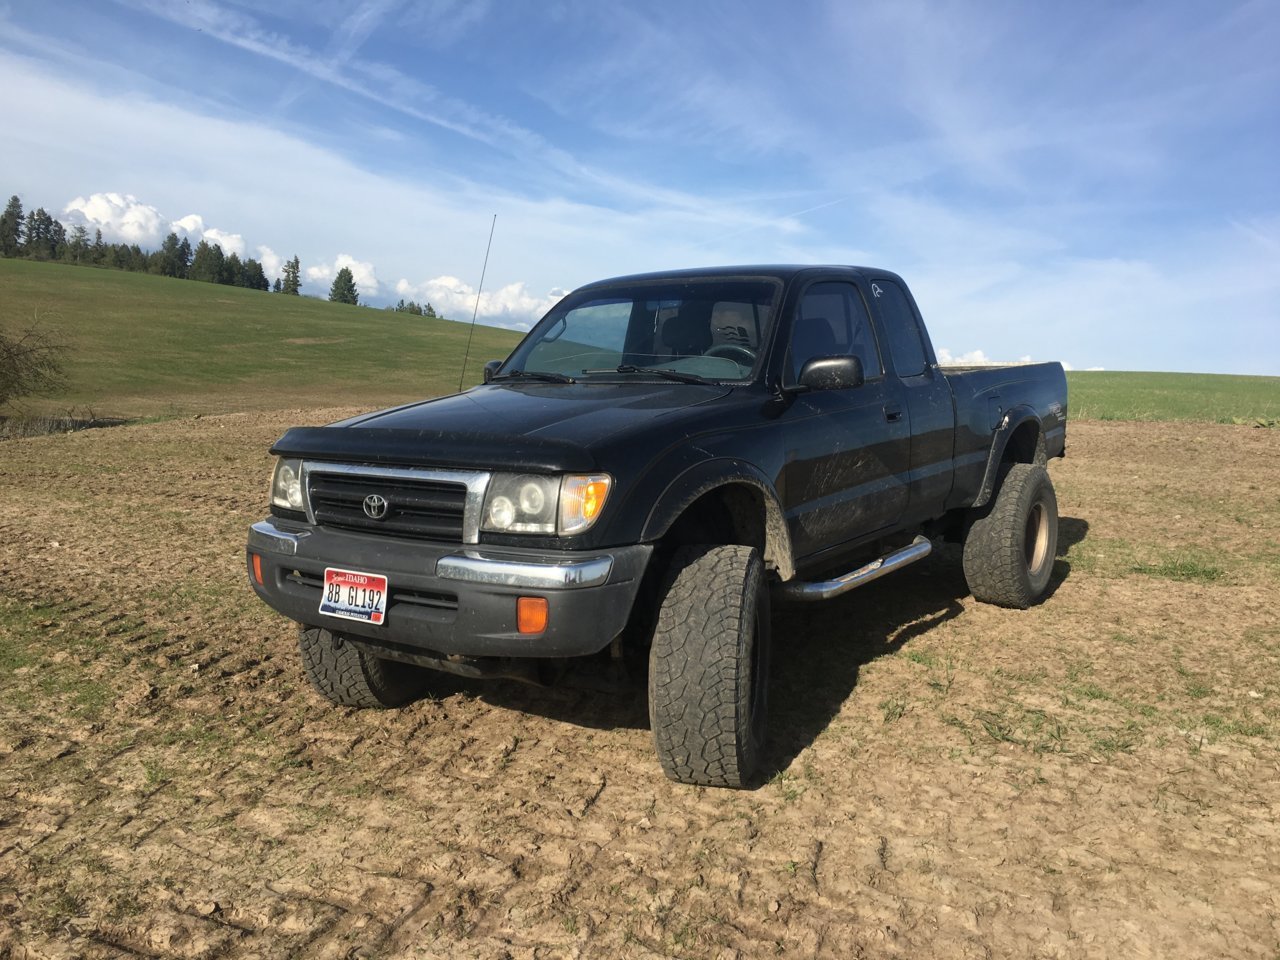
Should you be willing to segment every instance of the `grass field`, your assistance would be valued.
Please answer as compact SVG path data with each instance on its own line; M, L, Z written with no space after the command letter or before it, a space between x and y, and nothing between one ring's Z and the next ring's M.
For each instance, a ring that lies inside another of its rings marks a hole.
M455 391L470 325L227 287L152 276L0 259L0 329L19 329L37 317L68 344L69 389L61 396L26 403L35 412L91 411L100 416L149 417L350 403L370 407ZM1280 418L1280 377L1250 377L1203 374L1070 372L1070 413L1074 419L1230 421ZM477 325L463 383L478 383L484 360L505 356L520 338L515 332Z
M1224 422L1280 419L1280 377L1237 376L1206 374L1130 372L1100 372L1068 372L1070 416L1075 419L1162 421L1178 420Z
M351 403L377 405L455 391L470 325L211 284L138 274L0 259L0 329L15 330L36 319L68 345L69 389L62 395L25 404L35 411L91 410L99 416L159 416ZM520 336L512 331L476 325L464 383L479 383L483 361L506 355Z

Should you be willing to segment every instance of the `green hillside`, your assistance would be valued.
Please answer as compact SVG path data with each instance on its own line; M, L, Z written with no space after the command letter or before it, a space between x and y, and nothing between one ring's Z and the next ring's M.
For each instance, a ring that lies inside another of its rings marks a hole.
M470 324L198 282L116 271L0 259L0 329L15 331L36 319L67 345L68 389L58 397L24 401L24 408L34 412L92 411L95 415L132 417L347 404L371 407L455 391ZM476 325L464 382L479 382L484 361L505 356L519 339L517 332Z
M68 345L68 390L58 397L24 402L28 411L132 417L351 404L370 408L456 390L469 324L210 284L114 271L0 259L0 329L13 331L36 319ZM1280 378L1168 373L1070 372L1070 416L1080 419L1196 420L1280 419ZM478 383L484 360L505 356L520 338L514 332L477 325L464 383Z
M1227 422L1235 420L1275 420L1280 417L1280 377L1243 376L1207 374L1092 371L1068 373L1069 416L1079 419L1137 420L1181 420Z

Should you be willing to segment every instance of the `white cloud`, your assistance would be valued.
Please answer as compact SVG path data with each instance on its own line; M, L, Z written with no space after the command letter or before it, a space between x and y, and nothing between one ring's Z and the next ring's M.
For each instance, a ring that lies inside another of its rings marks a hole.
M73 225L82 225L91 231L99 228L108 242L121 242L138 245L145 249L156 249L170 231L197 240L203 239L220 245L226 254L235 253L243 258L246 248L243 236L218 229L205 227L204 220L199 214L189 214L171 222L155 206L141 201L134 195L115 192L106 192L77 197L64 208L64 217Z
M244 238L239 234L230 233L216 228L207 228L203 234L203 239L210 243L219 245L225 254L229 255L233 253L239 257L243 257L246 249Z
M141 202L132 195L110 192L92 194L87 198L78 196L65 207L64 215L72 225L82 225L91 231L99 228L107 242L122 242L147 247L157 247L166 232L166 221L156 208Z
M169 226L171 230L196 242L203 240L220 246L224 254L234 253L239 257L244 258L246 251L246 244L242 235L213 227L206 227L204 218L200 215L192 213L171 222Z
M281 276L284 261L282 257L267 246L259 245L256 249L265 274L270 279Z
M176 232L183 233L198 240L203 238L205 229L203 218L197 214L189 214L172 222L171 227Z
M511 283L493 290L482 292L477 305L475 288L455 277L441 276L415 285L402 278L396 284L396 292L402 297L410 297L424 304L431 303L437 314L456 320L469 320L474 310L477 316L497 325L526 330L565 294L565 290L553 289L541 298L530 292L523 281Z
M956 355L944 347L936 348L937 357L940 364L947 365L991 365L998 362L991 359L980 348Z
M373 263L358 261L348 254L343 253L338 255L332 264L322 262L316 265L307 267L305 271L306 278L311 282L325 284L330 283L341 269L345 267L350 270L355 281L358 293L363 301L378 294L380 286Z

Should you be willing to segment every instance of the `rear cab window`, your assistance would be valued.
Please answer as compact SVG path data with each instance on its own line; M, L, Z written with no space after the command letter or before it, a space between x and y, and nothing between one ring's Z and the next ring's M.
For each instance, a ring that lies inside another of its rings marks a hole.
M928 365L917 319L909 301L899 285L895 282L887 279L877 278L871 282L871 292L883 322L884 334L895 371L901 379L922 374Z

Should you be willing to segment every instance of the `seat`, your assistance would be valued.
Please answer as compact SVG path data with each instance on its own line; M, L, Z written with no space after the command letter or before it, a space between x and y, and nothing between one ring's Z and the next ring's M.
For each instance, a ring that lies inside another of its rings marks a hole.
M676 315L668 319L663 326L661 334L663 343L675 356L700 356L711 346L712 336L710 325L710 303L693 301L682 304Z

